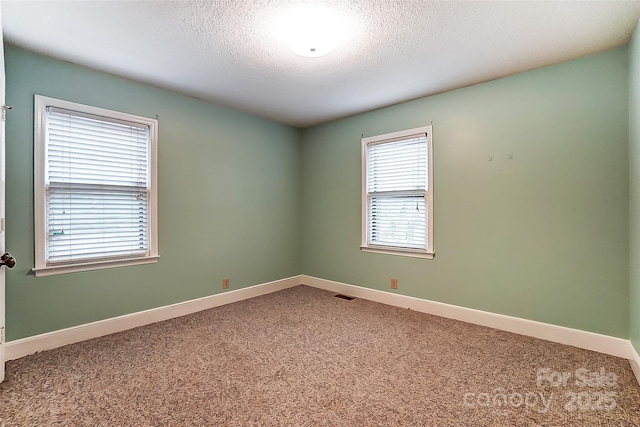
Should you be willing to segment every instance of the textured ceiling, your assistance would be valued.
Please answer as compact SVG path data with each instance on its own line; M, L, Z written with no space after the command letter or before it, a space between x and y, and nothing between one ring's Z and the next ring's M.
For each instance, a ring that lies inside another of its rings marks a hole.
M2 0L2 16L5 39L12 44L68 61L190 95L298 127L304 127L411 99L481 82L627 44L640 15L640 1L576 1L522 2L371 0L316 1L266 0L156 1L14 1ZM330 29L341 36L336 49L326 56L315 58L299 57L289 50L283 37L280 18L292 8L320 4L333 11L340 20Z

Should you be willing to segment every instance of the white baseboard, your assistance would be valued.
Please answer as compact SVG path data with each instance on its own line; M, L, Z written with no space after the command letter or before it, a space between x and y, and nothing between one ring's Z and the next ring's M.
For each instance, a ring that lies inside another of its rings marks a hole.
M149 324L182 316L211 308L244 300L296 286L301 285L301 276L294 276L289 278L279 280L183 302L107 319L38 335L7 342L5 346L5 354L6 360L14 360L38 352L51 349Z
M301 284L373 301L479 325L542 339L628 359L632 359L630 340L550 324L473 309L437 302L381 291L324 279L303 275Z
M631 341L628 342L630 358L629 356L629 362L636 378L636 379L640 385L640 356L631 342Z
M299 275L280 280L157 308L152 309L7 342L5 346L5 360L13 360L31 354L165 320L274 292L299 285L305 285L390 305L444 317L586 349L628 359L640 383L640 357L629 340L545 323L437 302L386 292L305 275Z

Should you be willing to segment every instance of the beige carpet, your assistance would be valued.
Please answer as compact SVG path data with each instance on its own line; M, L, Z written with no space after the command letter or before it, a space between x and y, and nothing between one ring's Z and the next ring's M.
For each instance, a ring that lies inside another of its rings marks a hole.
M0 385L0 426L454 426L640 426L640 389L626 360L570 347L361 300L345 301L321 290L301 286L265 296L50 351L7 363L7 381Z

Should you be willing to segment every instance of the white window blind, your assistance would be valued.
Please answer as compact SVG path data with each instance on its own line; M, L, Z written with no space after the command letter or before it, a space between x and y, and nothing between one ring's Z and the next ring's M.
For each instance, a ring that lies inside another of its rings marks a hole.
M430 209L432 205L430 186L430 136L426 133L408 134L401 132L400 136L392 134L369 138L363 140L365 176L363 216L364 224L363 248L375 248L428 253L432 248L430 240Z
M148 215L148 187L149 127L52 107L47 107L46 195L47 199L47 258L49 263L86 259L130 255L147 255L149 250Z

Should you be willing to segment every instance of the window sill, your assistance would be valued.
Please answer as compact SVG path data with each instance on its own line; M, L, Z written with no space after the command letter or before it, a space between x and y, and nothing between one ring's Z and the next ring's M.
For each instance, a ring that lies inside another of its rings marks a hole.
M363 252L367 252L392 255L411 257L415 258L430 259L434 259L435 254L428 252L421 252L404 250L388 248L376 247L361 246L360 248Z
M33 268L32 270L37 277L41 277L60 274L113 268L127 266L150 264L157 263L159 259L158 255L141 258L136 258L124 260L111 260L59 265L41 267Z

